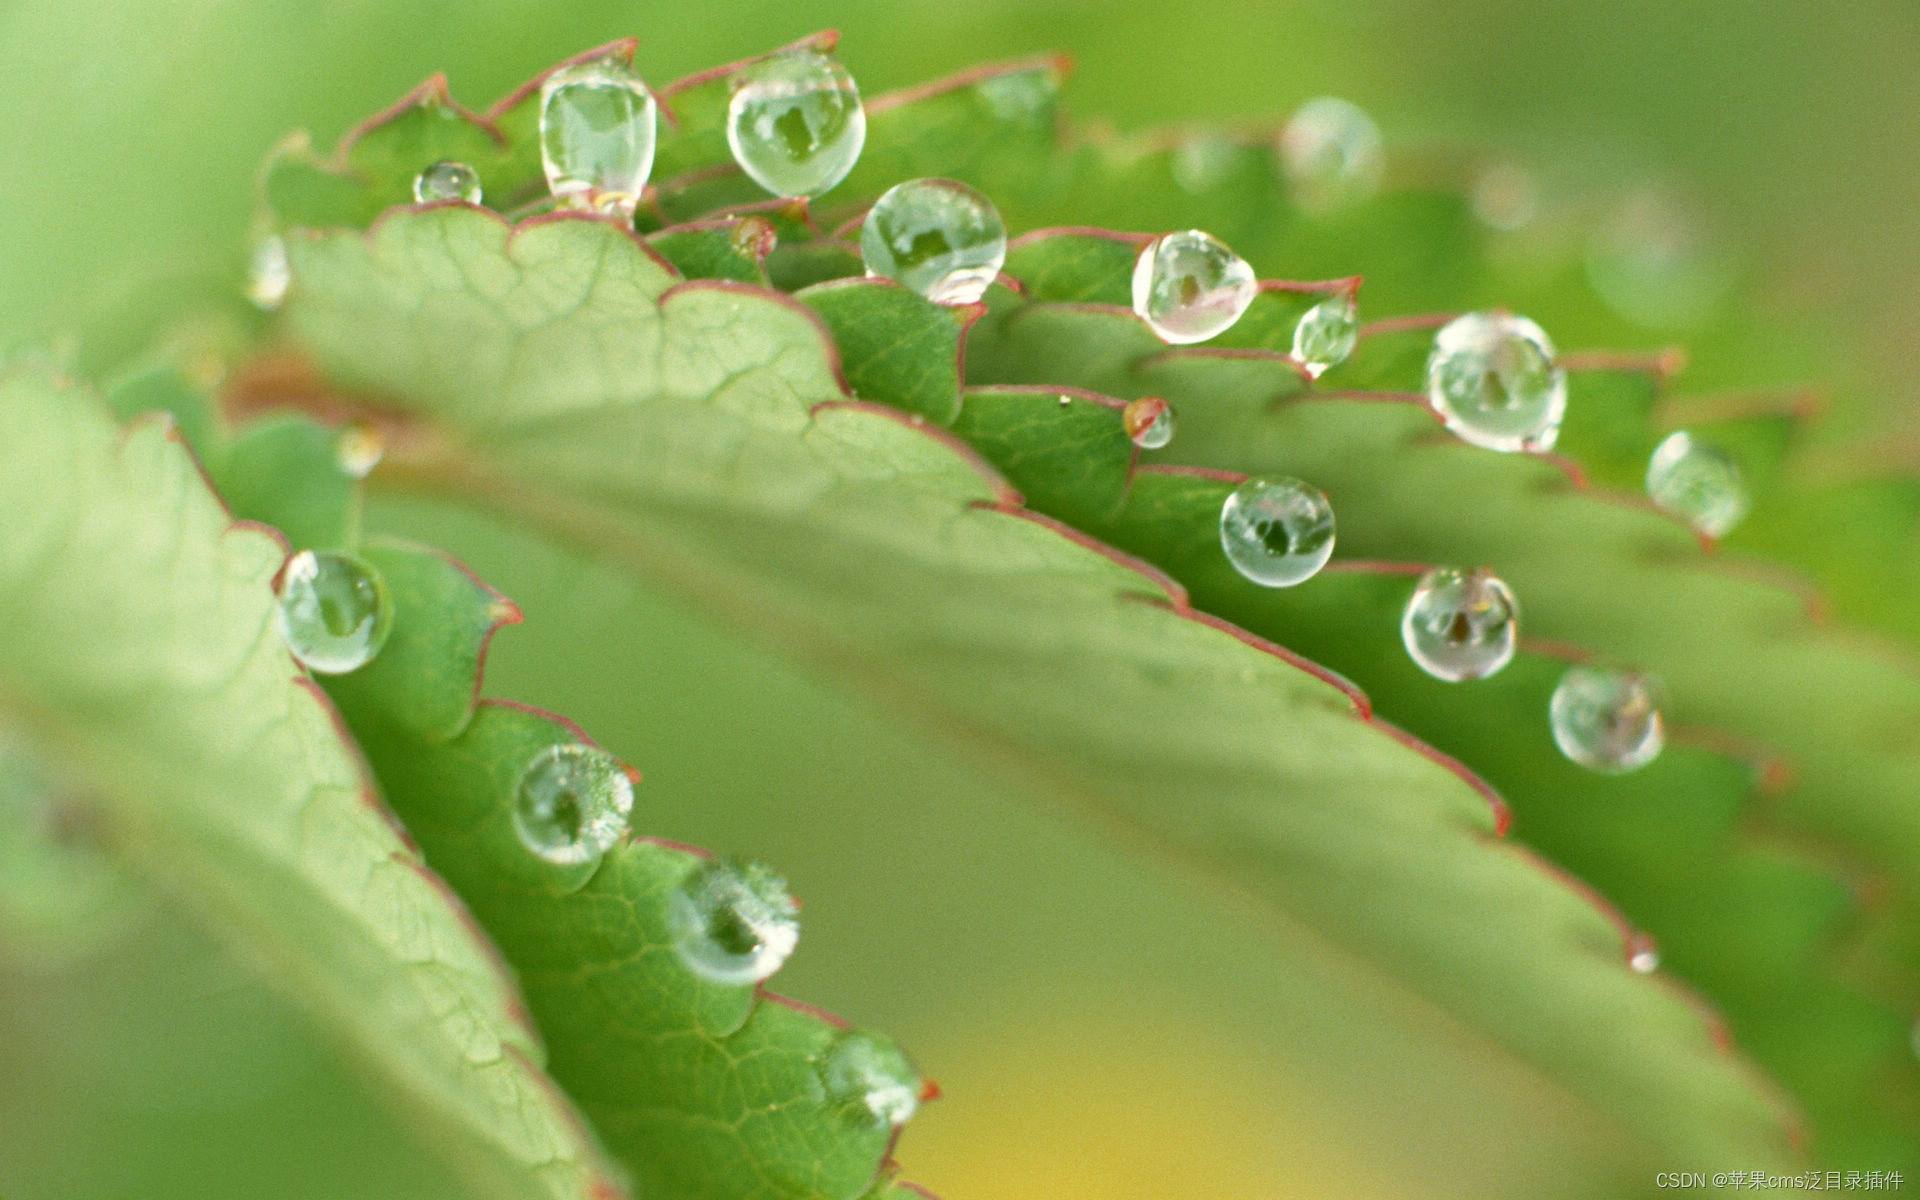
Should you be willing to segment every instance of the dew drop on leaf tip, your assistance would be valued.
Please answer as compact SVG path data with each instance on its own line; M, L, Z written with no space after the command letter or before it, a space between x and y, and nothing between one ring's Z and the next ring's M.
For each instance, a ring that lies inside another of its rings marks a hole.
M1438 330L1426 367L1427 398L1448 429L1469 444L1504 452L1551 450L1565 415L1567 399L1565 372L1556 362L1554 346L1538 325L1526 318L1499 312L1482 312L1460 316Z
M390 605L384 581L372 566L344 553L304 550L292 556L282 569L275 611L280 634L294 657L311 671L322 674L345 674L364 666L376 656L386 640L391 624Z
M1122 414L1123 425L1130 440L1141 449L1152 450L1163 448L1170 443L1176 431L1176 418L1172 406L1161 397L1144 397L1129 402Z
M1249 478L1224 500L1220 522L1220 536L1227 559L1241 576L1264 587L1292 587L1316 575L1330 558L1334 544L1334 512L1325 494L1298 479L1282 476Z
M1133 310L1160 338L1171 344L1191 344L1211 339L1232 326L1250 306L1258 287L1252 268L1229 248L1202 230L1188 230L1161 235L1144 247L1136 261L1131 288Z
M793 51L766 58L743 69L733 81L727 120L727 138L734 160L757 185L780 197L808 197L825 192L841 181L855 164L866 140L866 120L858 89L848 70L832 58L814 51Z
M678 958L693 974L711 982L740 985L757 983L775 974L794 950L799 936L798 908L783 878L761 863L724 858L701 862L671 898L668 916L670 931Z
M482 188L478 173L465 163L453 161L441 161L426 167L415 179L413 189L415 200L420 203L433 203L458 201L473 205L481 204Z
M1002 218L990 200L968 185L945 179L915 179L894 186L881 196L863 220L860 236L861 255L867 275L889 277L937 304L957 305L978 302L1006 262L1006 232Z
M1719 538L1735 528L1747 513L1750 499L1737 463L1727 454L1682 430L1665 437L1650 457L1646 475L1647 494L1659 508L1683 519L1690 527L1710 538Z
M549 746L535 755L521 774L514 793L513 825L520 842L536 856L557 866L574 866L596 862L626 834L633 801L633 780L624 767L607 752L577 742Z
M335 441L335 458L343 473L356 480L367 478L382 460L385 450L384 438L374 425L356 422L348 425L341 430Z
M1292 349L1293 356L1313 378L1317 378L1327 370L1345 361L1351 354L1357 342L1358 332L1357 305L1351 295L1343 293L1321 301L1303 314L1296 325Z
M923 1087L922 1078L902 1050L888 1038L859 1030L846 1030L838 1033L818 1063L818 1072L830 1107L855 1123L881 1128L895 1128L906 1123L917 1111Z
M1502 580L1483 569L1464 570L1442 566L1428 571L1421 577L1404 611L1401 628L1403 643L1414 662L1429 675L1449 683L1488 677L1505 667L1514 656L1517 639L1517 605L1510 589Z
M1323 96L1305 102L1290 117L1279 138L1280 159L1291 198L1303 210L1320 214L1344 207L1371 196L1379 187L1385 168L1384 142L1378 125L1364 109L1339 97Z
M247 278L244 290L248 300L261 310L270 312L279 308L284 301L291 281L290 261L285 240L277 233L260 238L255 244L249 258Z
M656 146L656 103L650 91L628 65L614 60L603 60L562 68L542 83L539 131L543 168L551 192L562 205L631 217L651 172Z
M1568 668L1552 695L1549 707L1550 726L1555 742L1565 756L1575 763L1604 774L1621 774L1644 767L1658 756L1664 744L1664 726L1659 685L1649 677L1635 672L1579 666Z

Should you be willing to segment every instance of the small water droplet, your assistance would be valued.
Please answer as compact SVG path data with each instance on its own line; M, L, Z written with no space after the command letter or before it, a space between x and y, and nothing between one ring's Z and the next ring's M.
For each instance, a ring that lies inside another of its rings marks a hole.
M1514 655L1517 638L1517 604L1507 584L1484 569L1464 570L1443 567L1427 571L1421 578L1405 610L1401 626L1404 645L1412 659L1428 674L1449 683L1491 676L1507 665Z
M1296 327L1293 342L1293 357L1300 362L1311 377L1317 378L1328 369L1345 361L1352 352L1358 337L1357 305L1351 295L1342 294L1321 301L1302 315Z
M905 1054L890 1039L860 1030L847 1030L838 1034L817 1065L829 1106L848 1119L877 1128L898 1128L911 1118L918 1109L922 1087L921 1077Z
M564 205L632 217L651 171L656 147L656 103L651 93L629 66L607 59L558 70L542 83L540 138L543 167L552 194Z
M1576 666L1565 672L1550 701L1551 733L1562 752L1571 760L1596 772L1615 774L1628 772L1646 765L1660 753L1664 743L1664 729L1657 684L1646 676L1632 672Z
M996 119L1011 124L1039 127L1051 121L1058 84L1050 72L1017 70L988 76L974 84L974 91Z
M778 196L792 197L816 196L840 182L853 167L865 143L866 121L858 89L850 73L834 59L808 50L772 56L748 67L736 78L728 113L727 137L734 159L755 183Z
M384 456L384 440L378 429L371 425L357 422L343 428L335 442L336 460L344 473L355 479L366 479Z
M1072 402L1072 396L1063 393L1059 398L1059 404L1061 408L1069 407Z
M290 265L286 243L282 237L276 234L264 237L257 242L250 257L245 293L248 299L257 307L265 311L275 311L283 302L291 281Z
M1130 439L1141 449L1153 450L1165 447L1174 436L1176 419L1173 407L1160 397L1143 397L1130 402L1123 411L1122 418L1124 427Z
M781 876L762 864L732 859L712 859L698 866L672 898L668 916L676 951L689 970L706 980L729 984L751 984L764 980L780 968L795 948L799 935L798 909Z
M1499 451L1545 451L1554 445L1566 410L1566 373L1554 363L1555 348L1539 326L1526 318L1503 313L1472 313L1457 318L1439 330L1426 369L1428 398L1450 431L1471 444Z
M1236 159L1245 152L1242 147L1220 136L1202 133L1185 139L1175 146L1170 162L1170 172L1175 184L1191 194L1202 195L1224 182L1232 170Z
M1297 586L1317 573L1329 559L1334 545L1334 514L1326 495L1297 479L1282 476L1252 477L1230 494L1223 505L1220 528L1223 547L1230 562L1242 576L1263 587Z
M596 862L626 834L633 801L633 781L621 764L605 751L576 742L550 746L537 753L523 772L516 787L513 821L518 840L538 857L557 866L573 866Z
M1646 478L1647 493L1657 506L1684 519L1691 527L1710 538L1721 538L1741 521L1748 511L1749 497L1737 462L1721 451L1698 441L1683 430L1665 437L1650 457Z
M1636 932L1629 937L1627 945L1628 961L1630 968L1637 973L1649 974L1658 969L1661 961L1661 955L1656 941L1651 935L1643 932Z
M1321 97L1307 101L1291 116L1280 137L1281 158L1294 202L1309 212L1326 212L1366 198L1378 188L1385 166L1384 144L1379 128L1367 111L1338 97Z
M1538 208L1537 189L1532 176L1525 168L1516 164L1506 163L1492 166L1479 173L1472 187L1470 199L1475 216L1487 226L1497 231L1512 232L1533 221Z
M1144 248L1137 260L1132 280L1133 309L1163 341L1173 344L1191 344L1212 338L1233 325L1253 300L1257 284L1251 267L1222 243L1202 231L1190 230L1163 235Z
M482 188L479 174L464 162L442 161L430 165L417 176L414 183L414 195L417 202L430 203L458 201L478 206L482 199Z
M987 198L967 185L946 179L917 179L898 184L882 195L865 218L860 235L861 256L868 275L890 277L936 303L953 305L977 303L1006 261L1006 230L998 211Z
M374 568L347 554L306 550L292 556L282 570L276 613L281 634L293 655L312 672L340 675L357 669L376 657L390 629L390 606L384 582Z

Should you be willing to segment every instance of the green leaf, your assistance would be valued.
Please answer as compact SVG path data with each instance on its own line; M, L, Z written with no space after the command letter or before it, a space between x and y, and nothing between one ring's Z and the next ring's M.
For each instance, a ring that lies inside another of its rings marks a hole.
M780 295L718 283L677 284L630 237L603 221L547 218L510 228L470 209L393 215L367 236L341 232L296 240L289 327L337 387L393 409L422 433L392 471L589 541L655 583L737 619L809 660L836 663L949 729L984 739L1048 795L1159 839L1325 934L1614 1123L1634 1146L1712 1158L1790 1162L1777 1110L1742 1066L1723 1057L1688 1000L1627 970L1615 920L1521 849L1490 840L1495 812L1471 775L1366 715L1343 682L1197 613L1168 581L1021 510L1005 485L953 442L880 407L847 402L819 326Z
M460 1166L476 1195L578 1197L620 1194L572 1110L537 1067L542 1053L507 976L446 886L428 873L378 801L328 702L290 659L272 624L272 581L286 553L263 529L232 522L163 418L117 428L94 398L40 375L12 373L0 385L0 582L0 716L116 854L168 889L281 981L389 1091L397 1113Z
M816 284L795 294L826 324L840 350L846 385L854 397L883 403L943 425L950 425L960 409L959 371L964 335L983 310L978 306L938 306L888 279L856 279Z

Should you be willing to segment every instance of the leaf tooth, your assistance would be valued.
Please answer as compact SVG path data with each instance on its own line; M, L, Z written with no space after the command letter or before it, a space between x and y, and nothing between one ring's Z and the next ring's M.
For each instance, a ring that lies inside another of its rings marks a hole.
M933 81L883 94L867 102L865 108L869 116L933 97L970 87L991 78L1037 71L1047 72L1051 83L1057 90L1072 73L1074 66L1071 56L1065 53L1050 53L980 65Z
M638 38L624 37L585 51L565 59L542 71L495 103L486 113L486 121L496 122L506 113L524 101L538 94L541 87L548 78L571 67L611 59L631 66L638 44Z

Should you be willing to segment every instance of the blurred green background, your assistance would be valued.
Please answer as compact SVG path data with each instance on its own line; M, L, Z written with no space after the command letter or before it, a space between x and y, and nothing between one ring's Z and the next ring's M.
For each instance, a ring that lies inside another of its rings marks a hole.
M1123 127L1207 119L1274 120L1307 96L1332 91L1370 108L1393 143L1465 147L1527 168L1544 206L1609 207L1650 185L1671 198L1739 289L1722 302L1751 304L1828 338L1852 402L1892 456L1920 464L1919 382L1920 214L1920 9L1905 0L1630 0L1602 5L1511 0L1189 0L1173 5L1017 0L463 5L142 0L86 5L35 0L1 5L0 345L52 344L79 330L95 363L199 289L230 289L242 262L255 166L275 139L304 125L321 145L437 69L477 108L554 59L620 35L641 36L641 69L658 82L831 26L843 29L842 56L869 94L992 58L1063 48L1077 60L1071 108ZM577 560L465 515L389 504L374 521L449 546L527 608L528 627L502 636L487 690L563 710L645 771L643 831L766 857L786 870L807 902L807 936L779 986L897 1034L948 1093L911 1126L900 1152L912 1176L955 1200L963 1197L1616 1196L1681 1163L1581 1179L1583 1165L1609 1161L1607 1137L1526 1073L1291 929L1258 925L1220 898L1033 804L1001 778ZM11 1200L74 1196L440 1197L457 1194L296 1016L241 965L165 922L101 959L54 968L0 962L0 1194ZM1450 1045L1444 1072L1407 1047ZM1648 346L1685 336L1680 327L1647 329Z

